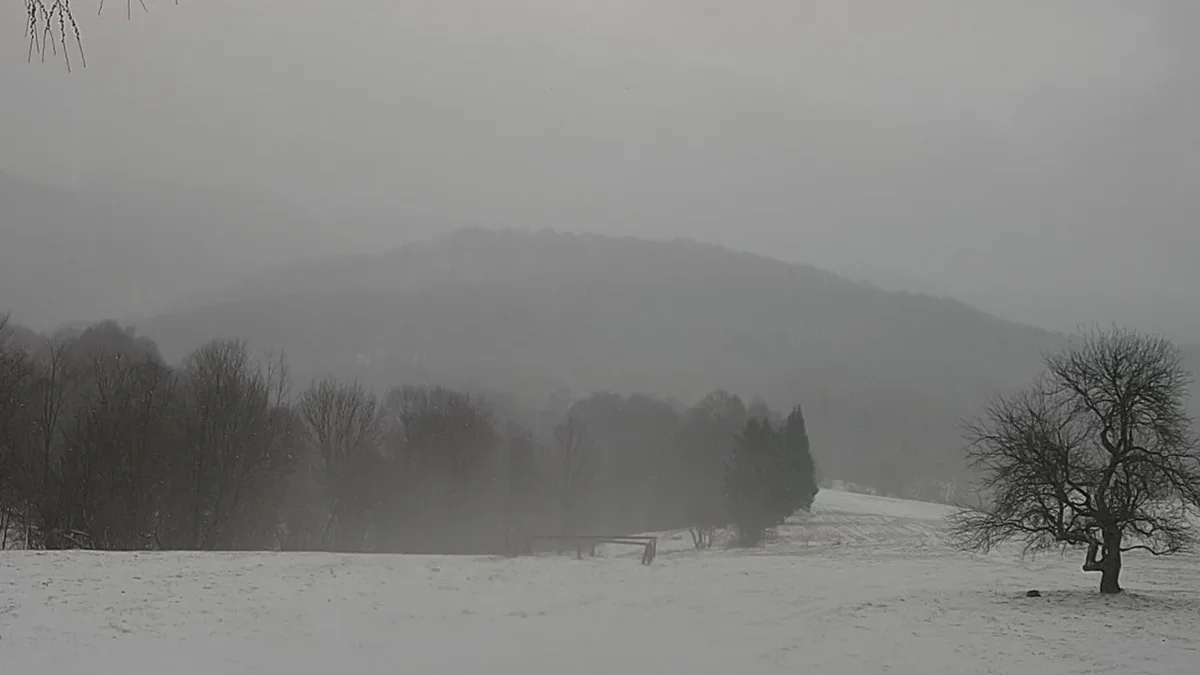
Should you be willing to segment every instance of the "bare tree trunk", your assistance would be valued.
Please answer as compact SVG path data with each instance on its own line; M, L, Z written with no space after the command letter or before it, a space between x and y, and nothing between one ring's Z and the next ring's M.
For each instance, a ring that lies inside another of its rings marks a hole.
M1122 592L1119 581L1122 564L1120 547L1122 538L1120 530L1113 532L1105 532L1103 536L1103 545L1093 543L1089 547L1083 570L1090 572L1101 572L1100 593L1105 594L1117 594Z
M1121 534L1119 530L1114 532L1106 532L1104 536L1104 548L1100 593L1105 594L1117 594L1123 592L1118 582L1122 566L1121 551Z

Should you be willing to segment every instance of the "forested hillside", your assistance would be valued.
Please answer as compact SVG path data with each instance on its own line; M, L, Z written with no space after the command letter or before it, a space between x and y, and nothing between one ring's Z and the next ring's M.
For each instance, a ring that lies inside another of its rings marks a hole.
M535 405L563 388L578 396L597 391L650 393L690 403L718 388L763 397L780 409L801 403L809 414L818 463L830 475L905 493L906 483L953 476L960 469L957 423L993 391L1022 384L1038 370L1041 352L1058 344L1062 337L1039 329L998 319L954 300L882 291L814 268L687 241L651 241L600 236L468 229L375 255L333 258L282 268L204 301L137 322L138 329L156 340L172 359L212 338L233 336L285 351L303 377L331 373L381 388L397 382L446 384L476 390L502 390Z

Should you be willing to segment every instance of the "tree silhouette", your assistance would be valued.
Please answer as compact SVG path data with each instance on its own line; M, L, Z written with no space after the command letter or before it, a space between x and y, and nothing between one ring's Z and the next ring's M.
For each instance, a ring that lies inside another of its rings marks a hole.
M951 516L952 534L963 548L985 551L1007 539L1022 539L1027 549L1038 550L1058 545L1088 547L1083 570L1101 572L1101 593L1119 593L1122 553L1137 550L1164 555L1186 550L1195 542L1189 521L1200 511L1200 456L1185 405L1190 375L1182 365L1179 350L1168 340L1121 330L1089 333L1065 351L1046 358L1046 375L1026 391L997 399L988 408L983 419L968 425L969 457L982 474L980 503Z

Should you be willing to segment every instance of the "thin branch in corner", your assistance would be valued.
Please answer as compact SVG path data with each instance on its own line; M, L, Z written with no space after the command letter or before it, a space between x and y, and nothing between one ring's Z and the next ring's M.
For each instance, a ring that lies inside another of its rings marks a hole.
M72 66L67 41L73 39L79 51L81 64L86 68L86 56L82 47L81 32L74 16L70 0L25 0L27 17L25 35L30 41L27 58L30 63L35 52L45 61L48 52L58 55L60 45L68 72L72 71Z
M68 48L68 41L73 40L80 56L80 62L85 69L88 65L82 43L82 33L74 16L72 0L25 0L26 14L25 35L29 40L27 61L32 62L35 52L44 63L48 52L58 57L60 46L68 72L72 71L72 64ZM132 18L133 0L126 0L127 20ZM103 14L105 6L105 0L98 1L97 15ZM149 13L149 8L144 0L137 0L144 12ZM178 0L174 0L175 4L179 4Z
M126 0L127 10L127 19L132 19L132 0ZM105 0L100 0L97 13L97 16L102 15L104 8ZM148 13L148 8L144 0L138 0L144 12ZM175 0L175 4L178 5L178 0Z

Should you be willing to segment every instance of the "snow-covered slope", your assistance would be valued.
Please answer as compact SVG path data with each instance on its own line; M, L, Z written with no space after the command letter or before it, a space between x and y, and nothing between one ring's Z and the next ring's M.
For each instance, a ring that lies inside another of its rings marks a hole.
M169 673L470 674L504 675L648 673L956 673L1195 673L1200 650L1200 559L1129 559L1125 596L1104 599L1094 592L1095 577L1079 572L1077 553L1023 562L1007 554L983 558L949 552L939 541L945 507L824 491L812 513L792 521L762 552L689 551L686 532L666 535L662 555L648 568L623 552L591 559L541 557L521 559L273 554L182 554L0 553L0 673L76 673L126 675ZM1047 597L1024 598L1029 588L1040 588Z
M768 543L762 551L742 552L751 555L795 555L815 553L834 554L823 549L829 546L865 546L874 549L876 554L886 551L916 552L933 548L942 553L940 532L950 508L943 505L903 500L823 489L818 495L811 514L798 514L779 530L777 540ZM686 531L661 533L660 552L692 548L692 539Z

